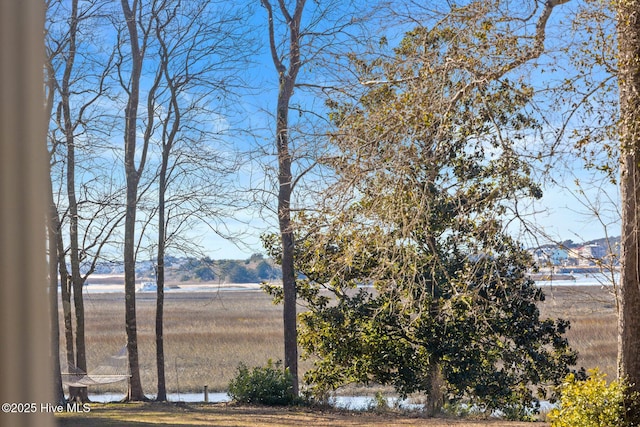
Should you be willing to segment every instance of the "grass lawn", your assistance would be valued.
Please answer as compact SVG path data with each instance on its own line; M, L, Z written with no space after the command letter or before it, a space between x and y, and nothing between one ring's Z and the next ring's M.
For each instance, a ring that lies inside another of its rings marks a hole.
M144 427L161 426L188 426L255 427L278 426L305 427L324 426L382 426L386 427L415 426L438 427L478 427L482 426L501 427L547 427L546 423L514 422L510 421L433 418L423 418L416 416L389 413L357 412L300 408L249 406L242 406L230 404L171 404L149 403L111 404L91 404L91 411L87 413L64 413L55 415L60 427L96 427L119 426Z

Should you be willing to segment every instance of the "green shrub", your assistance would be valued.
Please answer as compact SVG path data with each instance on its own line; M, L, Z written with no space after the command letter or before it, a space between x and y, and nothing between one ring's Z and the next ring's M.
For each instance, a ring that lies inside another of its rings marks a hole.
M605 378L606 374L601 373L598 369L589 370L589 377L583 381L577 380L574 374L569 374L560 387L560 400L558 408L553 409L548 415L552 427L600 427L625 426L629 425L625 420L625 408L624 401L627 388L626 383L619 381L612 381L608 386Z
M292 391L292 377L288 370L282 370L280 361L274 364L270 359L265 367L255 367L250 370L247 366L242 363L238 366L238 370L237 375L233 378L229 384L228 393L232 400L242 403L258 403L268 405L289 405L296 402L296 397Z

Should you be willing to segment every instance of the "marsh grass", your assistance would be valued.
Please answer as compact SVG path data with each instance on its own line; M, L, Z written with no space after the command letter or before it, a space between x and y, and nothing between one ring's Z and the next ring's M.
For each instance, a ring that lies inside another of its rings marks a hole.
M250 367L263 365L270 359L277 361L283 358L283 348L281 306L273 305L270 298L260 291L230 292L212 293L166 292L165 313L165 357L167 390L171 393L201 392L205 384L211 391L225 391L241 362ZM607 290L597 287L555 287L545 290L547 298L540 306L542 317L560 317L570 320L572 324L568 336L571 346L579 351L578 367L592 368L597 367L611 379L616 378L616 322L614 297ZM85 297L86 315L86 335L89 371L110 355L117 353L126 342L124 326L124 298L122 294L89 294ZM154 394L157 386L155 356L155 294L139 294L137 301L137 324L142 382L144 390L150 395ZM106 386L91 388L90 392L126 392L126 382ZM301 373L310 367L312 361L301 361Z
M584 367L586 369L599 368L611 381L617 377L617 320L614 295L610 288L597 286L555 286L551 289L545 288L546 300L540 304L541 316L546 317L567 319L571 321L571 327L567 335L570 344L579 354L576 368Z
M270 298L261 292L222 292L218 293L166 293L164 330L166 378L168 392L201 392L205 384L212 391L224 391L241 361L248 366L262 365L269 359L278 360L282 358L282 341L281 308L272 304ZM93 294L86 297L86 335L89 371L107 357L118 352L126 342L124 326L124 300L121 294ZM155 355L155 295L143 294L137 298L137 325L142 382L145 390L155 391L157 381ZM126 392L126 382L93 388L92 392Z

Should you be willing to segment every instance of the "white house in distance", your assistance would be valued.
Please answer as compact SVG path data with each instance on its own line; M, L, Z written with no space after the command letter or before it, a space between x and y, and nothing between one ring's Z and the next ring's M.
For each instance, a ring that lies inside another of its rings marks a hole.
M606 257L608 252L605 247L594 244L588 244L569 251L569 255L574 261L573 265L582 266L593 266L597 264L597 261L602 259Z
M533 257L536 263L540 266L564 266L568 265L569 254L567 250L558 247L547 246L531 250Z
M550 266L566 267L570 266L587 267L597 265L598 261L608 256L608 250L603 246L595 244L587 244L576 248L566 249L550 245L530 250L535 262L541 267Z

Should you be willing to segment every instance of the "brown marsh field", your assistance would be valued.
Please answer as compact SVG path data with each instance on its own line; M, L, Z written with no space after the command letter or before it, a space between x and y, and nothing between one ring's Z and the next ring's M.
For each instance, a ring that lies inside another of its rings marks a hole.
M268 359L278 360L283 356L281 307L273 305L269 297L260 291L220 291L216 292L167 292L165 306L165 344L167 388L170 393L202 392L204 384L212 391L225 391L240 362L250 366L264 365ZM597 286L554 286L545 288L546 300L539 305L543 317L560 317L570 320L572 325L568 335L572 347L579 351L578 367L592 368L598 367L613 379L616 373L616 322L614 297L608 289ZM124 297L122 293L90 293L85 296L87 348L89 371L110 355L117 353L125 343L124 318ZM154 333L155 293L140 293L137 300L139 349L143 387L149 396L155 395L156 387ZM251 417L252 409L240 409L232 405L204 405L201 413L212 412L216 425L228 425L220 422L218 411L237 411L239 417ZM394 418L394 422L382 419L370 420L371 425L415 425L416 419ZM126 383L91 388L90 393L112 392L126 394ZM289 414L285 411L284 418L276 425L287 425L283 419L289 418L300 422L311 415L303 411ZM455 421L443 421L441 425L434 421L431 426L457 425L504 425L488 421L484 424L471 420L466 424L460 424ZM177 412L193 410L147 406L144 411L167 411L169 419ZM343 419L339 425L365 425L357 418L348 422ZM62 421L63 425L72 425L78 417L70 413L70 418ZM311 366L312 361L301 361L301 371ZM307 419L309 425L338 425L314 421ZM97 405L95 413L113 411ZM366 389L352 390L348 393L367 393ZM112 409L117 413L127 413L128 409ZM198 404L189 404L187 408L199 408ZM264 409L267 419L272 410ZM232 425L255 425L249 422Z
M165 292L164 327L166 378L167 390L171 393L201 392L206 384L210 391L224 391L236 371L238 364L242 362L249 366L264 365L269 358L276 361L282 358L282 323L279 307L272 304L269 297L261 291L225 291L221 292ZM87 362L89 371L108 357L117 353L126 343L124 324L124 295L120 293L86 294L85 302ZM142 383L146 393L155 394L157 378L155 356L155 292L137 294L137 325ZM126 392L126 382L91 388L90 392ZM61 349L65 343L61 337Z
M570 344L579 354L577 367L583 367L587 369L598 368L607 375L607 379L614 380L617 374L617 322L615 298L611 288L598 286L554 286L544 288L546 298L544 302L539 305L542 317L562 318L570 320L571 327L567 334Z
M268 296L260 291L176 292L165 292L165 344L167 388L169 392L202 392L204 384L208 386L210 391L224 391L241 361L249 366L264 365L269 358L276 361L282 358L283 347L282 334L281 307L273 304ZM608 289L597 286L554 286L545 288L546 300L539 305L543 317L561 317L572 321L568 336L572 347L579 351L578 365L588 369L598 367L612 378L616 377L616 330L615 299ZM85 297L87 351L89 371L110 355L116 354L126 343L124 324L124 297L122 293L87 293ZM155 344L154 334L155 310L155 292L138 293L137 300L138 337L143 388L150 394L154 394L156 387ZM122 383L90 389L95 392L126 392L126 385ZM312 361L301 361L303 371L311 365ZM61 336L61 349L65 339Z

